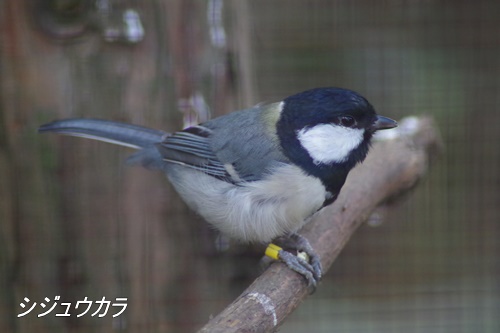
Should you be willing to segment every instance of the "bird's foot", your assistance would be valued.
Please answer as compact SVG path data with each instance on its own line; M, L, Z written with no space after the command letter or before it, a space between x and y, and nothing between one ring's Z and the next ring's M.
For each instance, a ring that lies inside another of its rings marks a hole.
M307 239L300 235L296 234L292 234L287 237L282 237L276 240L276 243L280 244L283 248L270 244L265 254L272 258L277 259L285 263L287 267L303 276L308 281L308 286L314 292L318 283L322 276L322 268L319 256L317 255ZM297 251L296 255L292 252Z

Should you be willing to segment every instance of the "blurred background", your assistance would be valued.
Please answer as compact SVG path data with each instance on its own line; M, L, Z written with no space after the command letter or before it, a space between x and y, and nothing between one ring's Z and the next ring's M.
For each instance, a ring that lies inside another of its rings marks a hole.
M170 131L257 103L277 101L293 93L314 87L337 86L354 89L369 99L379 113L397 119L410 115L432 115L442 134L445 150L415 191L396 207L392 207L380 227L361 226L325 277L317 292L306 300L281 328L281 332L500 332L500 148L500 2L493 0L408 0L404 1L280 0L274 1L172 0L0 0L0 332L194 332L227 305L258 275L262 247L234 245L226 250L214 231L187 209L161 174L124 166L127 149L81 139L37 134L38 125L64 117L94 117L125 121ZM113 318L119 308L111 307L105 316L75 316L84 311L73 306L86 297L93 301L127 297L125 313ZM36 315L45 312L40 303L52 306L60 296L54 311L40 318ZM54 315L66 311L62 303L72 302L69 318ZM35 310L19 318L36 301Z

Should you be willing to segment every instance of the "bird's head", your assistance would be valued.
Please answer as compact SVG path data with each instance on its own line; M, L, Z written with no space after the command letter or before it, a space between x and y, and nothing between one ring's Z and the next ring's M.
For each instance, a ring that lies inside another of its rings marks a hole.
M323 178L330 172L332 168L344 170L346 175L351 168L366 157L372 136L375 131L396 127L397 123L391 119L377 115L371 104L363 97L354 91L338 88L317 88L293 95L284 99L281 104L281 109L276 129L283 152L292 162L300 166L308 173Z

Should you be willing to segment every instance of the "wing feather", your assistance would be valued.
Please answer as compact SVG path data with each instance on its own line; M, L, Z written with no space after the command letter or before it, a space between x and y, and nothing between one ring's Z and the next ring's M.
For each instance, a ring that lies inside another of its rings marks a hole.
M282 108L278 102L267 106L259 106L249 109L233 112L222 117L216 118L197 126L191 127L167 137L157 145L159 151L165 161L173 163L181 164L234 184L256 181L265 177L276 167L290 162L282 153L277 135L274 130L275 122Z
M217 157L212 150L210 144L210 140L211 130L202 126L194 126L182 131L177 132L166 138L160 143L156 145L163 159L168 162L178 164L198 170L217 178L223 180L233 183L237 182L228 172L225 166Z

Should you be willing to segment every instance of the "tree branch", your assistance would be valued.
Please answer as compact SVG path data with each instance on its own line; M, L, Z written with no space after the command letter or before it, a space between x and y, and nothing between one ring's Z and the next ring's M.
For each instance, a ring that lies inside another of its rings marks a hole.
M355 230L368 219L376 207L394 199L413 188L426 172L430 161L440 149L441 141L431 119L411 117L402 120L399 127L394 130L380 132L381 139L376 141L364 163L352 170L342 191L334 204L322 210L301 232L310 242L322 260L324 272L328 270ZM274 332L308 294L305 278L288 269L283 263L275 262L259 277L229 306L205 325L199 332Z

